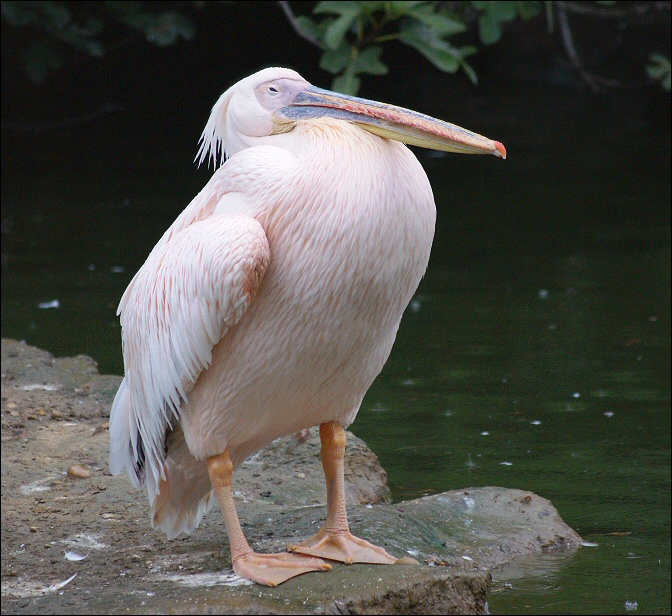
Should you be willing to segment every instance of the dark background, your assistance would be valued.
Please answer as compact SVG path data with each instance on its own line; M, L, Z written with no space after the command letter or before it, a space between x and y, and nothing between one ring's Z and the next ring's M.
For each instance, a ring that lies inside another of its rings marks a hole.
M30 177L33 173L88 174L92 176L156 167L167 167L193 174L197 140L216 98L233 82L261 68L274 65L294 68L315 85L329 88L332 76L319 68L320 50L296 35L276 2L204 3L208 6L197 10L192 3L159 3L161 11L172 4L191 18L196 26L195 37L160 49L118 23L108 22L103 37L108 52L98 59L62 46L63 66L40 84L32 84L23 73L23 53L45 34L32 27L17 28L2 22L2 181ZM611 123L613 131L631 131L638 121L669 131L670 97L659 84L648 79L644 69L651 51L670 55L669 7L641 20L600 19L593 16L571 16L575 42L588 69L619 84L595 94L574 71L566 56L557 27L550 33L543 13L529 21L516 20L507 26L500 42L490 46L480 44L475 28L455 39L461 44L476 44L480 51L469 59L480 80L475 87L463 73L443 74L418 53L398 43L386 44L383 59L391 69L386 77L364 76L360 95L412 107L460 124L464 118L482 117L482 126L487 126L489 114L498 114L498 97L543 86L572 101L572 105L603 106L605 123ZM521 117L512 118L506 134L488 135L512 147L520 137L533 138ZM315 3L293 2L294 12L308 15ZM548 110L551 130L555 110ZM468 126L481 133L480 126Z

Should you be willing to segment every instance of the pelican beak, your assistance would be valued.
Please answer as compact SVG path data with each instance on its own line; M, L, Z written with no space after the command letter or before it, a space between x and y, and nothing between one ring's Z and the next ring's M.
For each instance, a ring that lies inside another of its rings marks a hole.
M450 123L404 108L365 99L349 96L311 86L299 92L290 105L279 109L274 113L274 120L280 124L294 123L299 120L323 117L341 119L355 123L366 130L382 137L425 148L458 153L491 154L506 159L506 150L502 143L487 138Z

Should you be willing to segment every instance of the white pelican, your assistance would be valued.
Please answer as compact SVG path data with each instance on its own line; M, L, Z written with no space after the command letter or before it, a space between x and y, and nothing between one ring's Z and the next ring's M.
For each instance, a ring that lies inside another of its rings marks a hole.
M229 87L216 103L201 137L200 161L227 159L161 238L127 288L120 303L125 376L113 403L110 421L110 469L115 475L125 471L135 487L147 486L153 524L171 537L194 531L216 494L227 526L234 572L255 582L273 586L301 573L331 569L324 559L347 562L395 563L395 557L349 532L344 496L343 463L346 427L353 422L365 393L389 356L401 317L427 267L434 231L436 211L429 181L420 163L404 143L438 150L506 156L504 145L461 128L409 110L315 88L292 69L267 68ZM315 536L279 554L254 553L243 535L232 496L232 472L245 458L277 438L319 424L322 460L327 484L327 519Z

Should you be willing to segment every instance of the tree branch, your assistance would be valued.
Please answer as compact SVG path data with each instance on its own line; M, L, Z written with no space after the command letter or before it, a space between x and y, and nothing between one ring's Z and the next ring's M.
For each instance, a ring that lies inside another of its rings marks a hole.
M279 1L278 3L282 9L290 24L294 30L300 37L321 49L325 49L323 43L302 29L298 24L297 19L287 1Z
M579 55L574 44L573 38L567 14L567 2L559 1L555 3L557 10L558 21L561 31L563 44L568 57L572 65L580 77L590 88L595 93L599 92L602 87L614 87L620 85L618 81L606 79L585 70Z

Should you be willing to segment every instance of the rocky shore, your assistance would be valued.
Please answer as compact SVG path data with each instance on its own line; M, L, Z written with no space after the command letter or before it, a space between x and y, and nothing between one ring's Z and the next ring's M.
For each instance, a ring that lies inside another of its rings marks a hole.
M192 535L171 541L150 526L146 494L133 489L125 477L111 477L108 467L108 413L121 377L101 375L90 357L55 358L46 351L12 340L2 340L2 614L485 614L492 569L519 558L556 549L568 553L580 546L581 538L562 521L550 502L530 492L493 487L461 489L400 503L391 503L385 473L372 451L357 437L349 435L345 470L352 532L385 547L394 556L411 556L422 564L389 566L335 565L330 572L303 575L273 589L252 584L233 575L224 523L216 506ZM259 552L277 550L315 532L324 519L326 496L320 460L318 430L288 436L248 459L234 475L237 506L249 541Z

